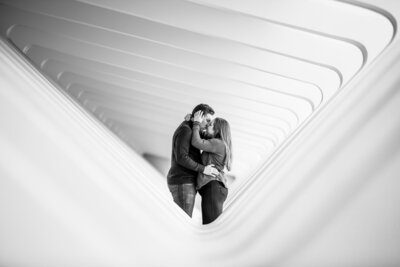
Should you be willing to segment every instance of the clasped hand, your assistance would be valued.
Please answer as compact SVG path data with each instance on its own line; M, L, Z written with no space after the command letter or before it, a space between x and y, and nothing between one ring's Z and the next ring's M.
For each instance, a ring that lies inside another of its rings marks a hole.
M219 172L214 166L214 164L210 164L210 165L205 166L205 168L203 172L204 174L215 177L219 174Z

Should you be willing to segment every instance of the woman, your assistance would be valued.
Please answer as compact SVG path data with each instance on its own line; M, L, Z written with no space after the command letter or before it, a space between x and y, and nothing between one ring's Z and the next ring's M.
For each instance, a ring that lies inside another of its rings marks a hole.
M223 208L223 204L227 197L228 192L227 185L227 180L224 171L224 166L229 171L231 170L232 156L231 133L229 123L225 120L221 118L216 118L209 123L206 130L206 134L209 139L202 139L200 136L200 123L202 120L203 115L202 111L194 113L193 124L192 145L198 149L203 150L202 156L202 161L203 165L213 164L215 168L219 170L219 174L215 177L199 173L197 179L197 189L202 197L202 214L203 224L208 224L215 220L222 212Z

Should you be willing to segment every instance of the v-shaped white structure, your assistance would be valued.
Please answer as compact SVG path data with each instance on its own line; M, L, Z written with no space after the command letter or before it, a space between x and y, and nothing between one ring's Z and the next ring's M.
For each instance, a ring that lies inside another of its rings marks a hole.
M52 1L48 0L0 0L0 149L0 266L322 266L395 266L400 264L400 214L398 189L400 185L400 94L400 47L396 23L400 17L400 3L394 0L335 1L331 0L307 1L148 0L144 1L105 0ZM214 223L204 226L189 218L173 203L165 182L165 173L168 168L173 131L191 109L200 102L209 104L232 124L235 160L231 184L224 212Z

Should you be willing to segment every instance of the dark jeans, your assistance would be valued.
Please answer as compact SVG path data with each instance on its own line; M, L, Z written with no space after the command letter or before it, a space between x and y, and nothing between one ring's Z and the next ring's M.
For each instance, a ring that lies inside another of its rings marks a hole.
M193 210L195 201L196 189L194 184L181 184L177 185L168 185L170 191L173 197L174 202L180 207L191 217L192 217Z
M214 221L222 213L223 209L223 204L227 198L228 190L221 182L213 180L208 183L199 189L199 192L202 197L202 204L201 202L202 210L202 216L203 224L208 224Z

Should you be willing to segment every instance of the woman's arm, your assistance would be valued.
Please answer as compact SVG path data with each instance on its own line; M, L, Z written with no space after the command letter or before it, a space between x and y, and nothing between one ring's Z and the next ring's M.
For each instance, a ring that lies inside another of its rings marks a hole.
M205 166L201 164L194 161L189 155L189 149L191 138L191 133L190 128L183 127L177 134L173 149L175 153L176 158L175 159L178 164L188 169L193 170L197 172L203 173L210 176L216 177L219 173L218 169L214 168L214 164L212 164Z
M197 148L204 151L215 153L217 153L219 143L217 139L212 139L208 140L200 138L200 125L204 118L203 113L202 111L199 111L194 114L193 121L192 145Z
M201 139L199 132L200 132L200 123L195 121L194 121L193 125L192 140L192 145L197 148L204 151L215 153L217 152L217 143L214 143L212 139L210 140Z

